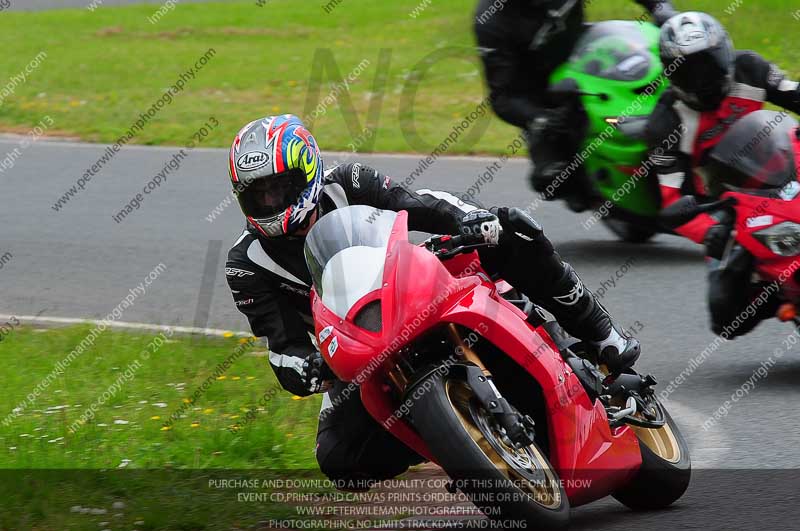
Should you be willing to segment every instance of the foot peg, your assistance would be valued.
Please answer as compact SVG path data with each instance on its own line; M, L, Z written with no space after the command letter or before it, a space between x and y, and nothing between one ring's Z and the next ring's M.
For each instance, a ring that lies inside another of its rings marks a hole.
M628 416L636 414L637 410L637 402L633 397L629 397L626 402L625 408L617 408L611 407L607 409L608 419L613 422L618 422Z

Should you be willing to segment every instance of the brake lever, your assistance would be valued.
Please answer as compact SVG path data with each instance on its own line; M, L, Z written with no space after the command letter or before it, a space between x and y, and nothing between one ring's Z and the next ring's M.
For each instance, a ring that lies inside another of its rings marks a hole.
M459 254L474 250L480 248L485 247L489 247L491 244L483 243L477 243L479 244L462 245L454 248L450 250L434 251L434 255L442 259L451 258Z
M448 259L465 252L471 251L478 248L491 246L483 242L472 244L466 244L462 245L458 243L463 238L458 236L443 235L430 238L424 242L425 247L434 255L441 259Z
M453 236L445 235L441 235L437 236L432 236L423 243L426 249L437 256L443 251L452 249L451 245L452 245Z

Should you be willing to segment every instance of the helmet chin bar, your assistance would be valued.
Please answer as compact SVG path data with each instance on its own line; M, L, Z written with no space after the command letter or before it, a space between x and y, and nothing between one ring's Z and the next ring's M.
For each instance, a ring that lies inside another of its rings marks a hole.
M281 214L267 218L256 218L252 216L248 216L246 217L248 224L254 227L262 237L271 238L279 237L285 235L282 228L282 223L278 220L286 214L281 212ZM275 230L276 222L281 223L278 230Z
M269 238L290 237L298 237L294 234L299 231L303 231L309 228L312 220L319 211L319 205L317 205L313 211L298 225L290 232L285 232L282 230L273 234L264 227L260 221L268 222L273 222L273 218L260 219L250 216L247 218L249 223L254 226L259 233L264 237ZM280 215L282 228L282 219L285 215L285 212Z
M698 95L686 91L674 84L672 87L679 99L696 111L703 112L713 111L719 108L719 107L730 92L732 83L729 77L724 86L717 95L714 95L719 97L713 101L705 99L701 99Z
M304 230L308 228L310 224L312 219L319 209L319 204L315 208L302 222L293 232L300 230Z

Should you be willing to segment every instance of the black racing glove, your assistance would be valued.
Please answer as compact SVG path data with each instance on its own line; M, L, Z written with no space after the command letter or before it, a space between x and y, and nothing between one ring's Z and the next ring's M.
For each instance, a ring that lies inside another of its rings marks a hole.
M478 238L482 238L485 243L492 245L498 245L503 229L497 216L487 210L481 209L476 209L466 214L462 219L460 225L460 230L462 235L471 235Z
M573 109L567 105L552 107L544 109L534 118L527 124L527 131L531 138L537 139L549 134L563 135L571 132L574 128L572 121Z
M303 365L303 373L302 377L306 387L311 393L319 393L327 390L330 382L336 379L335 375L327 365L321 354L317 351L307 357Z
M680 13L672 5L670 1L666 0L635 0L641 5L645 7L650 12L653 17L655 24L659 26L663 25L667 20Z
M540 239L543 235L543 231L542 226L527 213L523 210L515 207L492 207L491 212L497 215L504 232L501 238L501 242L512 241L517 237L522 236L523 239L530 241Z

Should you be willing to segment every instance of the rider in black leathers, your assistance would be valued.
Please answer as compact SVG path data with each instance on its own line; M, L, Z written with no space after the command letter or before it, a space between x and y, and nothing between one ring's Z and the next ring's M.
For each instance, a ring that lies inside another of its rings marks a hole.
M663 23L660 46L662 63L670 74L671 85L663 94L648 123L647 138L650 149L649 159L655 164L654 171L660 185L663 209L690 194L707 199L716 194L706 189L707 167L715 148L734 124L769 103L796 113L800 112L800 83L788 77L779 67L753 51L736 50L728 33L719 21L705 13L685 12ZM746 334L764 319L774 316L781 300L775 295L742 320L736 320L764 292L763 287L752 283L754 258L745 249L730 242L735 221L730 213L722 211L712 215L702 214L673 230L678 234L705 245L709 272L708 302L712 331L729 339Z
M576 125L580 119L580 111L562 103L548 101L546 94L549 78L554 69L567 60L584 28L584 8L582 0L481 0L476 8L474 28L494 111L503 120L528 132L529 149L534 166L531 176L533 188L544 193L573 158L584 135L582 128ZM669 1L651 0L635 0L647 8L659 25L676 13ZM544 196L548 199L569 196L571 190L577 190L584 176L579 172Z
M299 396L325 391L317 442L317 458L323 472L333 479L382 479L394 476L421 459L375 422L362 407L358 393L342 395L345 384L328 382L334 378L308 335L313 333L309 295L311 280L304 258L304 237L316 219L334 209L356 204L368 205L387 210L407 210L409 229L435 233L479 232L487 242L496 245L480 251L481 264L487 272L499 275L554 315L566 332L596 347L601 361L615 371L631 366L639 356L639 344L614 325L610 316L569 265L559 257L538 223L517 208L494 208L491 212L463 202L448 193L428 190L412 191L392 182L388 176L357 162L324 170L315 140L295 116L285 115L257 120L244 127L234 141L229 161L232 184L249 223L228 254L226 277L237 308L247 316L254 335L269 340L269 360L283 388Z

